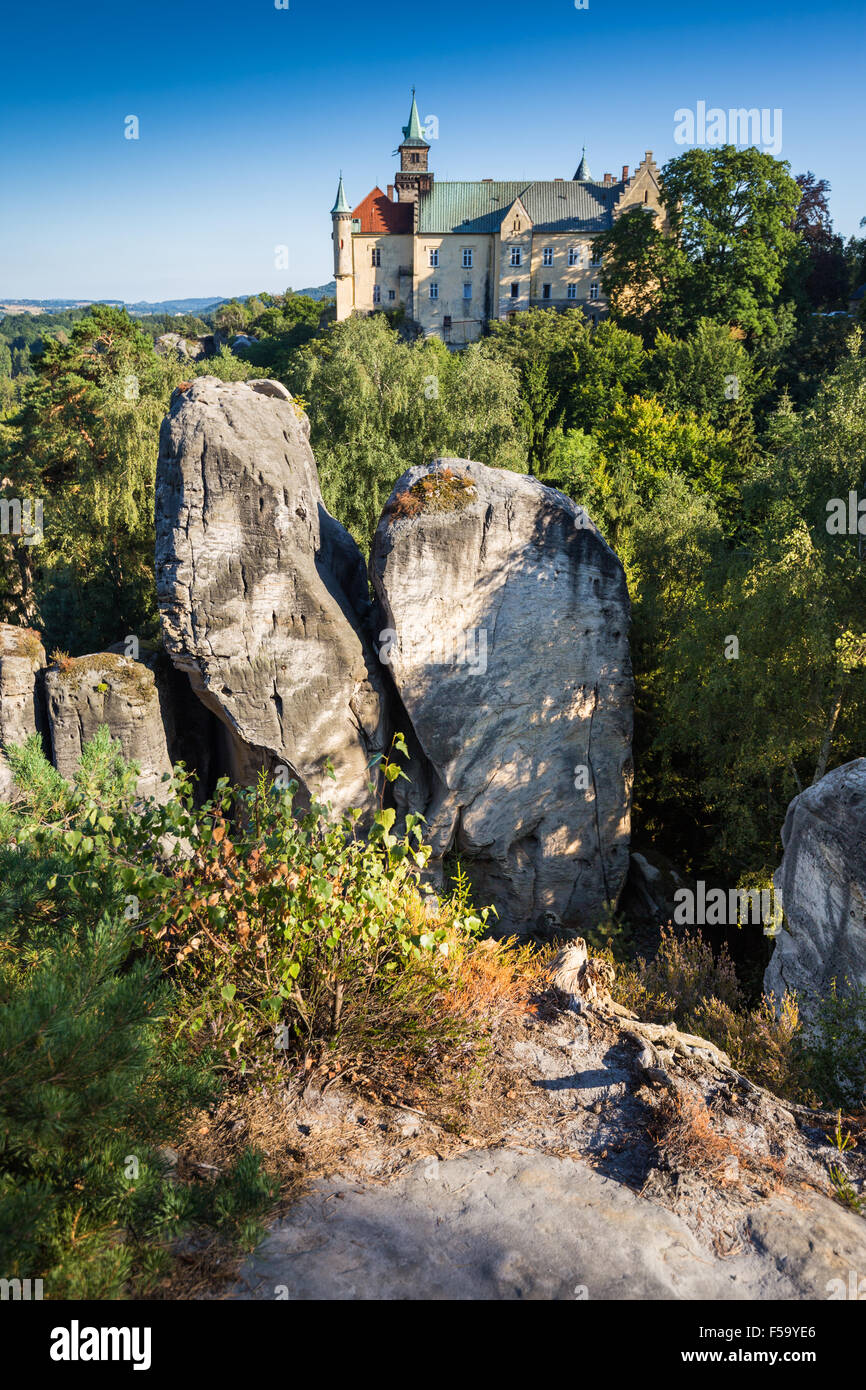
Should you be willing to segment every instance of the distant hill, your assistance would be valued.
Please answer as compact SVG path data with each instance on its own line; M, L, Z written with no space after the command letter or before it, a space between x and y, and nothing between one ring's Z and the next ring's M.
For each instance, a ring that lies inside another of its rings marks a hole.
M306 288L296 291L297 294L307 296L317 300L328 298L335 298L336 292L336 280L331 280L326 284L318 287Z
M154 314L183 314L200 315L213 312L221 305L229 301L227 297L189 298L154 302L146 301L127 302L120 300L53 299L47 300L4 298L0 295L0 313L55 313L70 309L87 307L91 303L108 304L125 307L130 314L139 315ZM324 285L305 288L294 292L319 300L335 296L336 284L333 280ZM251 295L233 296L244 303Z

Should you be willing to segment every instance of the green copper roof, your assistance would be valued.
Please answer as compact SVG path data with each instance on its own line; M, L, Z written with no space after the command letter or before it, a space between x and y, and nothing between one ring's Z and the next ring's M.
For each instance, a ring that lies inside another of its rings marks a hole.
M336 199L334 206L331 210L331 215L351 212L351 208L346 198L343 182L342 175L340 175Z
M585 145L582 150L582 154L580 162L574 176L574 180L581 181L592 181L592 176L589 170L585 155Z
M621 182L607 186L595 182L583 183L566 180L522 182L510 181L449 182L436 180L428 193L421 195L418 206L418 231L427 234L463 233L490 234L498 231L505 215L519 195L536 232L596 232L612 226L612 210L624 187Z
M402 128L403 138L402 145L411 146L423 146L429 148L428 142L424 139L416 102L414 89L413 89L411 110L408 125Z

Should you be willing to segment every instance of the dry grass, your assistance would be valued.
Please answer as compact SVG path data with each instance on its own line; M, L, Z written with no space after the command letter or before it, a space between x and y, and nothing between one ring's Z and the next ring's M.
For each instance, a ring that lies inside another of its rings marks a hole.
M411 488L396 495L389 508L392 518L413 517L423 512L449 512L462 509L477 498L477 486L470 477L455 473L448 466L435 470L418 480Z
M673 1173L693 1175L718 1188L731 1188L747 1184L764 1197L790 1184L791 1176L785 1163L769 1154L756 1153L717 1127L713 1113L701 1094L683 1090L666 1093L652 1113L648 1129L663 1165Z

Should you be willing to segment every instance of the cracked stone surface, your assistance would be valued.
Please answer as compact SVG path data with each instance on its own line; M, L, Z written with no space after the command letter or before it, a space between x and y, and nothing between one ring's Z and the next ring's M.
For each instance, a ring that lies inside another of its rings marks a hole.
M244 1269L232 1296L243 1299L386 1299L561 1300L772 1299L827 1298L830 1282L865 1264L864 1224L820 1197L798 1206L779 1198L753 1215L753 1244L740 1253L723 1259L697 1240L681 1217L574 1159L500 1148L467 1153L440 1163L436 1158L417 1163L384 1185L333 1178L319 1183L271 1232Z
M353 806L370 809L367 762L385 743L386 701L376 655L364 629L369 605L362 557L351 537L324 508L309 439L309 422L283 386L270 380L228 383L202 377L175 394L162 428L156 490L156 570L164 643L175 665L187 672L196 691L230 734L230 771L236 780L250 782L260 767L284 764L306 794L329 800L338 811ZM333 761L336 782L327 775L327 759Z
M71 659L62 667L50 667L45 676L47 708L54 764L62 776L71 779L80 761L83 745L93 738L102 725L106 725L112 737L119 740L125 758L138 764L139 772L136 788L138 796L167 800L172 768L158 691L153 671L145 664L115 653L106 652Z
M627 872L632 774L631 749L633 690L628 644L629 602L623 568L582 508L536 479L450 457L410 470L396 483L376 533L370 567L381 616L380 650L387 661L423 752L432 768L432 791L422 805L437 858L454 845L471 871L479 904L494 903L502 930L509 930L550 911L571 928L594 926L605 902L617 898Z
M37 633L33 630L0 622L0 749L9 744L23 744L31 734L43 731L45 724L41 689L42 671L46 664L45 652ZM12 795L14 780L10 767L0 751L0 800L7 800Z
M834 979L841 988L846 980L855 986L866 987L866 758L860 758L834 769L790 803L782 832L784 855L774 881L787 921L778 935L764 978L764 990L780 999L787 990L795 993L807 1020L817 999L829 995Z

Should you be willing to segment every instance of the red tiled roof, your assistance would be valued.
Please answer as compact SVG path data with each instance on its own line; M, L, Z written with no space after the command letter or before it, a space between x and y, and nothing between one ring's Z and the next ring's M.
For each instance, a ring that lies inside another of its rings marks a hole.
M360 229L362 233L379 235L409 233L413 232L413 204L392 202L380 188L375 187L352 212L352 218L360 220Z

